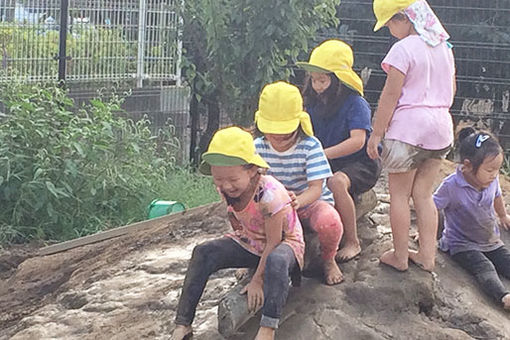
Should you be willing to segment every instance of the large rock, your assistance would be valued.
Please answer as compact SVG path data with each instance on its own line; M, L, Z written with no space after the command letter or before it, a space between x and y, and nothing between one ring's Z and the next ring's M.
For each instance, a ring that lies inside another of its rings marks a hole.
M225 216L225 206L213 203L208 210L196 215L187 215L174 223L44 257L21 255L14 250L0 250L0 339L168 339L172 331L175 311L188 261L194 246L199 243L222 235L229 229ZM345 277L345 283L332 287L325 286L318 278L305 278L300 288L292 288L277 335L279 339L510 339L510 316L481 293L473 278L443 254L439 254L435 274L425 273L413 265L403 274L379 264L378 259L381 253L391 247L391 236L387 222L382 218L387 212L387 198L383 181L376 189L380 201L377 207L358 222L363 251L358 259L340 265ZM217 308L219 300L237 284L232 270L224 270L212 276L203 294L194 323L195 339L218 340L223 338L217 331ZM234 338L249 339L254 335L258 326L258 318L252 318ZM510 185L502 179L503 190L508 194ZM502 232L504 240L510 245L509 232ZM410 237L410 246L416 246Z
M238 331L246 322L250 320L253 314L248 312L246 297L239 294L242 288L249 282L249 277L240 282L224 297L220 301L218 308L218 330L223 336L228 337L235 335ZM320 244L317 233L306 227L304 236L306 243L304 266L303 272L308 276L317 276L321 275L322 261L320 255ZM356 203L356 211L358 219L376 207L377 203L377 198L374 190L370 190L359 197Z

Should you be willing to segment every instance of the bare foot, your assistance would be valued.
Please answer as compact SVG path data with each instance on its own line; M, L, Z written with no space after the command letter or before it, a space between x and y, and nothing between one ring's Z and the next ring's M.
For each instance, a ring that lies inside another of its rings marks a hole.
M503 306L505 310L509 310L510 312L510 294L506 294L502 299Z
M274 340L275 330L275 329L267 327L260 327L258 332L254 340Z
M191 339L193 335L192 328L191 326L181 325L176 325L176 327L172 335L171 340L187 340Z
M408 259L400 259L396 257L395 252L393 249L387 251L382 254L380 258L380 262L389 266L399 271L406 271L408 268Z
M327 285L335 285L341 283L343 280L343 275L334 258L332 258L332 259L324 261L324 273L325 281Z
M426 259L419 251L411 250L409 250L409 259L421 269L430 272L432 272L435 266L435 258L430 259Z
M359 241L358 242L352 243L347 243L337 252L336 257L336 261L341 262L346 262L354 258L359 255L361 251L361 247Z

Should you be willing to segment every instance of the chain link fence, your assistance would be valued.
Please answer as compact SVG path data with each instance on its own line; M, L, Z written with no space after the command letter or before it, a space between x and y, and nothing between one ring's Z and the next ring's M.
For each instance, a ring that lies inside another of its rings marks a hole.
M0 0L0 32L1 66L0 81L10 81L21 78L31 81L57 80L60 70L64 67L66 81L78 83L94 81L134 80L140 88L144 81L161 81L180 85L180 70L179 65L181 56L180 21L177 11L177 3L173 0L121 0L117 1L81 0Z
M489 129L496 134L507 151L510 150L510 115L509 111L510 91L510 1L504 0L478 1L472 0L427 0L450 34L456 60L458 89L451 112L456 123L464 121L482 128ZM328 38L340 38L352 45L354 52L356 70L361 74L365 84L365 95L374 111L386 77L380 66L381 61L395 40L385 28L375 33L373 31L375 20L372 9L373 0L342 0L337 12L341 22L337 29L323 32L317 39L316 43Z
M181 70L179 66L182 52L181 29L182 24L178 11L183 3L173 0L0 0L0 83L20 80L38 82L65 80L70 95L75 101L77 106L95 97L102 96L112 88L116 95L125 97L122 114L134 120L145 118L150 120L152 130L156 134L161 127L171 128L181 144L181 151L177 156L179 161L186 162L189 156L189 88L181 86Z

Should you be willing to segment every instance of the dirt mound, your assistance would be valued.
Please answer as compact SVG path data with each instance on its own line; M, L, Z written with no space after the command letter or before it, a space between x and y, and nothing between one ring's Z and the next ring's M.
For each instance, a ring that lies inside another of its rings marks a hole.
M0 339L141 339L167 339L173 327L173 319L190 252L196 244L223 234L229 227L225 222L225 210L223 204L215 203L199 215L188 215L175 223L155 226L148 230L42 257L36 256L32 249L19 248L0 252ZM378 264L378 256L391 246L386 185L383 178L376 188L380 202L376 209L360 221L359 230L363 245L363 253L357 260L341 265L347 281L335 287L327 287L315 278L304 279L301 288L292 288L277 337L282 339L510 339L510 316L480 293L473 278L459 268L445 255L439 253L437 271L433 274L426 273L413 266L403 274ZM222 339L216 330L216 306L220 298L236 283L231 269L215 274L209 282L202 298L194 325L197 339ZM242 330L239 339L250 338L257 326L256 318ZM510 194L510 183L502 178L503 191ZM443 175L453 172L453 164L444 165ZM503 231L505 243L510 244L509 233Z

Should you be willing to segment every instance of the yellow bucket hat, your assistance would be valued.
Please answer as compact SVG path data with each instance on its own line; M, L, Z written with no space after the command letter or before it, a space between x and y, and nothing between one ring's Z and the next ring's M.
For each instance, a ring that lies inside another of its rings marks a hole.
M309 62L297 62L296 65L309 72L330 73L334 73L340 81L363 96L363 84L361 78L356 74L352 68L354 59L351 47L343 41L336 39L331 39L323 42L312 50L310 57Z
M203 174L207 175L211 174L210 166L231 166L251 164L264 168L269 168L268 164L256 152L252 135L238 127L228 127L217 131L213 136L209 145L207 152L202 154L202 162L199 167L199 171Z
M294 132L300 124L305 134L309 136L313 136L313 130L310 116L303 109L303 100L299 89L293 85L283 81L280 81L266 85L263 89L259 99L259 107L255 114L255 122L258 128L262 133L281 134L286 134Z
M375 25L373 30L376 31L385 25L394 15L403 10L407 8L417 0L374 0L373 5L373 10L377 21Z

